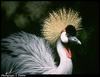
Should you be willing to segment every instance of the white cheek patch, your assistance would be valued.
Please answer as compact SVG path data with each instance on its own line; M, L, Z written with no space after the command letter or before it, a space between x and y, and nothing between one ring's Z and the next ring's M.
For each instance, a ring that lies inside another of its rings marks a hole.
M62 32L61 34L61 38L60 36L62 42L67 43L68 43L68 38L66 34L66 32Z

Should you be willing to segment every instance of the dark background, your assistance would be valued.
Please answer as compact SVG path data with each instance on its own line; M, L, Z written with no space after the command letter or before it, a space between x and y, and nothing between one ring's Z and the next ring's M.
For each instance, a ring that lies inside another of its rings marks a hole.
M73 74L98 74L99 72L99 7L98 3L100 2L90 1L61 1L63 2L59 1L30 1L25 2L11 1L2 1L1 4L1 38L2 38L6 37L12 33L14 33L22 30L31 33L38 35L36 36L41 36L41 32L40 31L42 27L43 21L48 15L48 13L52 11L63 7L68 8L72 8L80 12L80 16L82 17L82 22L83 30L82 30L78 32L78 36L82 42L82 46L74 48L72 49L74 50L73 55L73 62L74 66L73 70Z

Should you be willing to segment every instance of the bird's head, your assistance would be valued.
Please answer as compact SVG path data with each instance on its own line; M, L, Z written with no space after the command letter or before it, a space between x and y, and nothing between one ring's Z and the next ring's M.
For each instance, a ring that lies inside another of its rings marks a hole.
M65 28L66 29L62 31L61 34L60 38L63 43L73 43L81 45L81 43L76 36L76 30L74 26L73 25L69 25Z
M67 10L63 8L64 9L59 9L58 11L54 11L51 13L49 13L49 17L46 19L45 20L43 25L42 34L44 35L45 39L47 39L51 44L56 43L59 38L60 38L63 43L74 43L81 44L81 43L76 37L76 33L78 32L75 32L81 29L81 19L83 19L79 16L78 12L74 11L75 10L69 9Z

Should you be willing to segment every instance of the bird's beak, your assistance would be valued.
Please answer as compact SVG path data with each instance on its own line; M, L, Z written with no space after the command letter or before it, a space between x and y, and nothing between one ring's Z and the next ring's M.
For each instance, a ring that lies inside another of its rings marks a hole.
M79 41L78 38L74 36L70 36L72 37L69 37L69 42L77 43L77 44L81 45L80 39Z
M77 43L80 45L81 45L81 41L76 38L77 39Z

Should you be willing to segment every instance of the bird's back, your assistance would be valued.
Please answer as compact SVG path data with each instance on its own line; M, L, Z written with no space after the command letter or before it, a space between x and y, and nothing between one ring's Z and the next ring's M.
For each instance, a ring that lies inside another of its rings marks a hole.
M12 35L4 39L2 39L1 44L2 48L1 61L1 72L2 74L6 73L13 74L41 74L45 72L56 68L54 60L54 58L52 50L49 45L47 41L42 38L36 36L25 32L20 32L18 33L12 34Z

